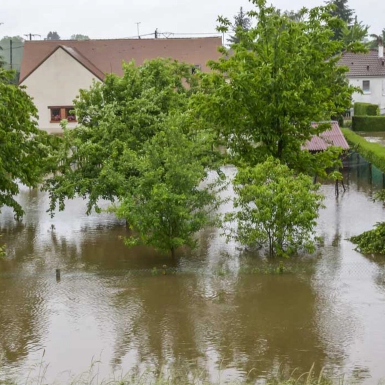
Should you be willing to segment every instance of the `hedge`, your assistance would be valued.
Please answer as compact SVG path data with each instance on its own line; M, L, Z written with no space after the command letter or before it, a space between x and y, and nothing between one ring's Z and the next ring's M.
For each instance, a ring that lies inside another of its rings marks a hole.
M352 127L353 131L375 132L378 131L385 131L385 116L353 116L352 121Z
M385 147L378 143L371 143L365 140L366 139L350 130L345 128L341 128L341 132L342 131L347 141L361 156L374 165L383 172L385 172Z
M378 105L374 104L366 103L358 103L358 102L354 104L354 116L378 116L379 114L379 109Z

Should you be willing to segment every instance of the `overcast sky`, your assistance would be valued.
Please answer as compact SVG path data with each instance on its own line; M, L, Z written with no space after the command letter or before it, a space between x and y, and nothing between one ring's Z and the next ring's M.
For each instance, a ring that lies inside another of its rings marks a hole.
M0 21L0 37L7 35L12 36L30 33L39 34L45 37L49 31L57 31L62 38L69 38L72 34L79 33L88 35L92 38L118 38L131 37L137 34L136 22L140 22L140 34L152 33L157 27L161 32L188 33L214 33L218 14L232 18L242 6L249 11L252 7L248 0L91 0L67 0L63 1L41 0L1 0ZM354 9L360 20L371 26L370 33L379 33L385 26L385 0L349 0L350 7ZM273 0L273 5L282 9L298 9L304 6L311 7L323 4L323 0Z

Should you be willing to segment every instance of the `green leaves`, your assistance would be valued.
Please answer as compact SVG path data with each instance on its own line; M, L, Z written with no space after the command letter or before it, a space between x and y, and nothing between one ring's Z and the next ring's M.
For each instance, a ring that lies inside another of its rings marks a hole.
M56 156L57 167L53 168L54 176L47 180L45 187L50 193L51 201L51 215L57 206L64 209L66 199L79 195L88 200L87 213L94 209L99 210L98 201L104 199L113 202L125 196L130 187L132 177L137 176L138 172L133 159L142 152L145 144L155 135L163 129L163 124L170 114L184 112L187 108L188 99L196 86L196 79L190 72L190 66L165 59L158 59L143 63L139 68L132 63L124 64L124 74L122 78L112 74L108 75L104 83L96 83L88 90L82 90L79 98L75 103L76 114L80 123L74 130L64 130L63 144Z
M314 185L310 177L301 174L297 175L286 166L281 164L278 160L270 157L267 161L251 168L240 169L234 181L234 189L237 196L234 201L234 206L238 211L226 215L227 223L235 221L237 225L236 230L228 226L226 232L229 238L234 238L242 244L254 247L266 247L270 255L288 256L303 248L309 251L314 251L314 229L323 197L318 193L319 185Z
M119 217L125 219L134 233L125 241L127 245L143 244L152 246L161 251L171 251L173 257L177 248L186 245L190 247L195 247L195 240L193 235L207 225L215 220L215 215L210 213L220 204L215 193L215 188L220 185L220 180L204 186L200 184L207 178L207 172L201 161L201 155L207 145L203 137L199 137L194 140L189 139L182 131L178 125L179 121L177 117L170 117L164 124L164 129L160 131L145 145L141 154L133 155L133 160L138 176L130 178L130 185L120 204L112 209Z
M350 240L352 243L357 244L357 250L363 253L385 254L385 222L375 224L375 229L365 232L358 236L351 237Z
M248 16L254 19L255 26L248 31L242 31L242 38L228 50L223 50L223 55L218 62L211 62L210 66L213 72L202 76L202 89L192 97L197 114L224 141L231 154L230 162L240 166L247 165L252 166L272 156L277 158L292 168L297 169L301 151L301 145L318 131L311 126L312 121L328 121L334 116L340 115L350 107L352 94L355 90L345 80L346 68L338 66L339 56L335 54L343 49L343 42L333 40L333 26L340 22L331 16L329 7L318 7L311 10L302 10L300 21L296 21L272 7L266 7L265 1L252 1L256 6L255 11L249 12ZM220 19L222 27L228 28L228 20Z
M42 176L47 170L50 161L52 160L51 155L52 147L57 143L57 138L48 136L45 132L38 129L36 121L37 117L37 111L31 99L22 87L11 84L14 74L12 71L6 71L0 68L0 187L0 208L5 205L13 208L16 218L20 218L23 214L23 210L20 205L13 197L19 193L19 182L29 187L36 187L42 180Z

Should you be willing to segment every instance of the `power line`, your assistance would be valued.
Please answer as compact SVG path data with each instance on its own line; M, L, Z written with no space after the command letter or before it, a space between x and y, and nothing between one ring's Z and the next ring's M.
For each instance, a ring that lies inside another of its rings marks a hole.
M19 49L24 47L24 45L22 46L15 47L9 48L5 48L1 49L4 51L11 50Z

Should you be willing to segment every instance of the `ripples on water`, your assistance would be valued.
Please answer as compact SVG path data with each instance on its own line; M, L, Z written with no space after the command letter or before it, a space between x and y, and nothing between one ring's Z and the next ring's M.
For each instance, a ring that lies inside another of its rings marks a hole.
M333 186L325 185L321 188L326 196L326 209L322 210L317 233L323 237L323 245L314 256L285 262L294 273L281 275L249 273L254 266L263 271L263 263L255 256L240 251L235 244L226 244L217 229L207 229L199 234L200 246L195 252L181 250L177 263L146 248L127 249L119 238L126 234L125 225L108 214L85 216L85 202L79 199L68 203L66 211L51 219L47 213L48 196L35 190L22 189L18 200L27 210L22 223L15 222L11 210L3 209L0 220L2 239L7 245L8 258L0 263L0 351L4 373L22 377L43 359L48 364L46 382L68 378L68 370L75 374L86 371L93 360L102 360L98 367L101 377L108 377L112 372L181 367L188 372L198 371L208 378L218 381L219 371L222 379L244 379L252 369L251 377L260 378L277 369L289 372L295 368L302 372L308 370L313 363L335 373L347 372L350 376L375 384L385 373L383 362L385 355L385 259L380 257L366 257L356 252L346 238L372 228L373 224L385 218L382 205L371 201L372 188L379 184L377 175L372 173L373 185L364 166L345 175L349 182L348 192L336 199ZM166 263L167 275L151 273L154 266L160 271ZM55 268L61 268L62 276L58 283L55 278ZM223 210L231 210L231 203L227 203ZM227 173L232 175L235 170L228 168Z

